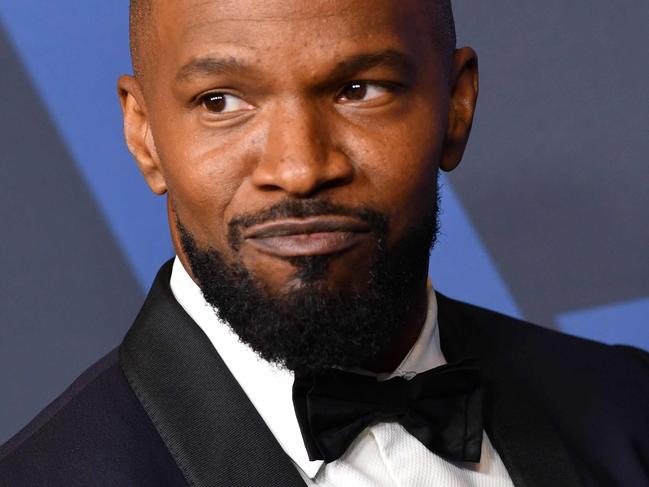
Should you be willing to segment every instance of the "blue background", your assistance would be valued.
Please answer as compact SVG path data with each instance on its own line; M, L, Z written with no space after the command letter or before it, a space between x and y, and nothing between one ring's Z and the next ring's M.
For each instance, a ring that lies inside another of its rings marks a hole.
M455 6L460 43L473 45L480 55L482 92L472 141L461 168L443 179L442 235L431 257L431 275L436 288L449 295L573 334L610 343L626 343L649 349L649 160L649 65L645 58L649 40L649 8L645 0L506 1L457 0ZM145 185L124 145L116 89L117 76L131 71L128 50L128 2L124 0L8 0L0 3L0 189L0 209L5 227L0 258L4 274L0 288L0 384L6 394L0 401L0 443L12 435L91 363L117 344L132 320L159 265L173 255L168 235L164 198L153 196Z

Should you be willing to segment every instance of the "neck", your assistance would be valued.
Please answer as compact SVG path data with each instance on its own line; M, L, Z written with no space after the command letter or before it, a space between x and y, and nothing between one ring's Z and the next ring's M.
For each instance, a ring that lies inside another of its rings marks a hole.
M420 334L428 314L428 290L426 279L423 286L418 286L416 290L413 290L414 298L411 306L404 317L403 325L390 343L386 350L380 354L370 363L366 364L363 368L374 373L389 373L395 370L401 363L412 348Z

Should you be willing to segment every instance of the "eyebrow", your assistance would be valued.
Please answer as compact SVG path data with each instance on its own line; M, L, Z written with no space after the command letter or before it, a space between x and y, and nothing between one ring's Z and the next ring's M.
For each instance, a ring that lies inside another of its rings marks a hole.
M377 67L384 66L394 69L400 73L410 78L416 75L418 70L417 65L413 59L408 55L402 52L391 49L380 51L381 52L355 55L336 64L330 76L334 78L345 78L353 76L358 73Z
M392 68L409 77L414 77L418 71L417 66L413 59L405 53L391 49L378 52L359 54L343 60L337 63L328 77L338 79L349 77L366 70L379 66L386 66ZM192 59L182 66L177 73L176 78L178 82L190 81L192 78L209 76L228 73L249 71L254 68L242 60L232 57L223 58L209 56Z
M192 59L181 67L177 73L176 80L180 82L187 81L197 77L206 76L231 72L239 72L251 69L245 62L234 57L222 58L210 56Z

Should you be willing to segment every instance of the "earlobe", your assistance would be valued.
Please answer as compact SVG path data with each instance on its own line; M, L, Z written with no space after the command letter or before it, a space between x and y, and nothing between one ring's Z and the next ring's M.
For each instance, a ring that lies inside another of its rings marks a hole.
M129 151L134 157L139 168L151 190L156 194L161 195L168 191L153 137L150 128L150 123L139 82L133 76L121 76L118 81L118 93L123 114L124 132L126 143Z
M473 49L466 47L456 51L454 56L451 80L451 96L449 106L449 117L446 138L440 168L445 171L451 171L459 165L464 153L472 127L479 89L479 76L477 55Z

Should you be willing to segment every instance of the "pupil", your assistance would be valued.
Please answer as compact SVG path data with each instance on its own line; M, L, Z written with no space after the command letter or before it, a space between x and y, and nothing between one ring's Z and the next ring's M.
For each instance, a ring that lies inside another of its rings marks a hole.
M349 100L361 100L365 97L367 90L367 85L360 83L351 84L347 90L346 97Z
M225 96L221 94L214 95L210 95L205 98L204 103L207 110L214 112L221 112L225 107Z

